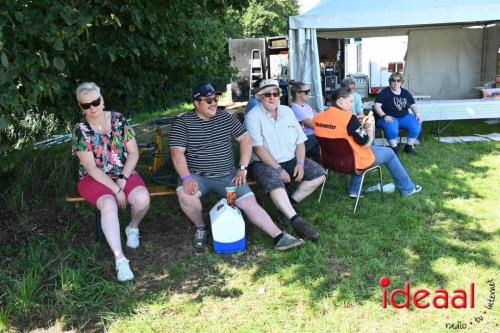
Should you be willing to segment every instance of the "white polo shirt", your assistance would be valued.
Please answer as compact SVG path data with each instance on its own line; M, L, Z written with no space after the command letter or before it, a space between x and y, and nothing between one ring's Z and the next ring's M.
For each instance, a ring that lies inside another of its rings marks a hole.
M245 126L250 134L252 139L252 147L264 146L270 153L278 163L286 162L295 158L296 146L301 143L305 142L307 138L301 126L296 119L292 110L286 106L278 105L277 117L276 121L266 109L261 104L252 109L252 112L247 113L245 117ZM259 158L253 153L251 161L259 161Z

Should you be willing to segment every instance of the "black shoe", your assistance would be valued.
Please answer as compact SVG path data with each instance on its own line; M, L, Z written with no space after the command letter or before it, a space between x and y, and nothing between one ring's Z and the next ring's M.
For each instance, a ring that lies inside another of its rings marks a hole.
M209 233L208 229L197 229L192 242L192 246L197 249L201 249L205 248L208 244Z
M314 241L318 239L319 237L319 233L314 230L311 226L306 223L305 219L300 216L297 215L290 223L299 237L300 237L306 240L310 240Z
M276 225L280 230L285 231L289 229L291 224L290 219L284 214L278 210L278 214L276 218Z
M278 250L282 251L294 248L303 246L305 242L301 239L300 238L298 239L290 235L284 231L283 230L282 236L278 243L273 247L277 250Z
M409 154L416 155L417 153L413 145L406 144L404 148L404 152Z
M394 147L391 146L390 148L394 151L395 155L398 155L399 149L399 145L398 145Z

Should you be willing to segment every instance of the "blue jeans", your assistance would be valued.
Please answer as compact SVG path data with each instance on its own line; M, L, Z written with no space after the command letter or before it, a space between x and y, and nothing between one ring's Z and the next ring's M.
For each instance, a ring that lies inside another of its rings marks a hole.
M393 121L391 123L387 123L383 118L376 119L376 126L382 128L384 132L385 136L387 140L396 140L398 137L398 133L400 128L407 130L409 139L416 139L420 133L421 129L421 125L416 118L414 114L409 113L405 116L401 117L393 117Z
M378 146L371 146L370 148L375 156L375 162L370 166L381 165L385 165L395 182L396 186L403 195L411 193L414 190L415 186L409 177L405 169L402 165L399 159L391 148ZM361 176L352 173L349 193L353 193L357 194L361 183Z

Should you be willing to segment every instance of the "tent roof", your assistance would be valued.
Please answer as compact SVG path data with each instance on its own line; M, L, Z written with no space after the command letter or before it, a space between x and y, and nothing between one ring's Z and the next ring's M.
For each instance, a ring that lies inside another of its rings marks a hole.
M314 28L319 30L340 31L378 29L388 29L416 27L456 24L470 24L500 21L500 0L426 0L412 1L390 0L358 0L354 1L336 0L321 0L316 6L302 15L289 17L289 25L290 29L309 28Z

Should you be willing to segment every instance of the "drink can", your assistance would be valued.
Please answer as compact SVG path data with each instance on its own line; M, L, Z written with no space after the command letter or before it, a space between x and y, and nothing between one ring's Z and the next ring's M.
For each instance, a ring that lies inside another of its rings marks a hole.
M229 186L231 187L226 187L226 199L229 206L234 207L235 207L236 203L236 194L237 188L234 186Z

